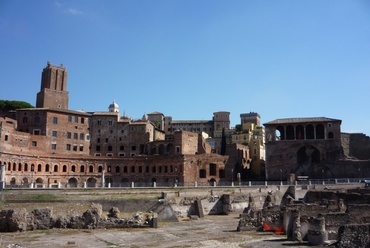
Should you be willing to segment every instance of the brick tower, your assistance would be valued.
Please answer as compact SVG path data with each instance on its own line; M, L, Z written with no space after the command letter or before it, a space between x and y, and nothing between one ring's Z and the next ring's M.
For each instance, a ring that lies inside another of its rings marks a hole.
M39 93L37 93L36 108L51 108L68 109L68 105L69 95L68 91L66 91L67 81L67 69L63 65L57 66L51 65L49 61L44 69L43 69L41 81L41 88Z

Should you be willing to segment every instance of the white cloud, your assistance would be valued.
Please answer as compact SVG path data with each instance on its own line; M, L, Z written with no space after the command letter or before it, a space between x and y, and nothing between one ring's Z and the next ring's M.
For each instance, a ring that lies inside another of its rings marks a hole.
M84 14L83 11L73 8L68 8L64 6L65 5L57 1L54 2L56 7L65 13L73 15L82 15Z
M67 13L74 15L82 15L83 13L83 12L77 9L72 8L68 8Z

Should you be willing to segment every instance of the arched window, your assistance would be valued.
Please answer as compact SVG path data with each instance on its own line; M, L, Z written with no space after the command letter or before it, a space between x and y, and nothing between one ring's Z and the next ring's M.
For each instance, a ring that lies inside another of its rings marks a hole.
M135 173L135 166L131 166L131 173Z
M86 166L82 165L80 167L80 172L84 173L85 171L85 167Z
M116 173L119 173L120 172L120 168L121 167L117 166L115 168Z
M72 165L71 170L72 172L76 172L76 166L74 165Z
M28 164L26 163L25 162L24 171L28 171Z
M162 166L159 166L158 169L159 169L159 173L162 173Z
M107 172L111 172L111 166L108 166L107 168Z
M54 165L54 172L58 172L58 165Z
M101 173L102 173L103 169L104 168L100 165L98 168L98 172Z
M65 165L63 165L62 171L65 172L67 172L67 166Z
M314 131L314 126L310 124L309 123L306 127L306 139L314 139L315 132Z
M42 165L40 164L38 164L38 168L37 171L40 172L42 171Z
M13 163L13 171L16 171L16 167L17 167L16 163Z
M20 162L18 165L18 171L22 171L22 164Z
M142 166L139 166L139 173L142 173Z
M156 166L153 166L152 169L152 173L156 173Z
M92 173L94 172L94 168L91 164L89 167L89 172Z
M146 166L145 169L145 173L149 173L149 166Z
M129 172L128 171L128 167L126 166L124 166L123 171L125 173Z
M325 139L325 130L323 125L322 124L318 124L316 127L316 139Z
M293 140L295 139L294 134L294 127L290 125L289 124L286 128L286 140Z
M46 164L45 169L46 172L49 172L50 168L50 165L48 164Z

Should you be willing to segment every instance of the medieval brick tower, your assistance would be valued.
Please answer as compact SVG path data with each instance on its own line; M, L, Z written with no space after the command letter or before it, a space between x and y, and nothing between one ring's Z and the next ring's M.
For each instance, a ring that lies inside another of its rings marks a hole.
M41 81L41 88L39 93L37 93L36 108L49 108L68 109L68 105L69 95L68 91L66 91L67 83L67 70L63 65L57 66L51 65L49 61L44 69L43 69Z

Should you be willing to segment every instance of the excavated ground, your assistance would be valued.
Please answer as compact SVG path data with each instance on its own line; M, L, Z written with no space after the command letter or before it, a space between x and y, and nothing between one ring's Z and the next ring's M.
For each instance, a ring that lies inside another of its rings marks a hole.
M235 230L239 222L237 214L214 216L207 216L201 219L195 220L184 219L179 222L172 222L160 223L157 229L150 228L136 229L89 230L78 230L56 229L41 231L36 231L17 233L1 233L1 247L10 247L11 244L18 244L18 247L36 248L43 247L67 248L68 247L92 247L96 248L105 247L127 247L131 248L146 247L213 247L239 247L243 248L256 247L284 247L288 246L301 247L305 247L305 244L298 245L292 241L287 241L285 236L275 235L271 233L250 231L248 232L239 232Z

